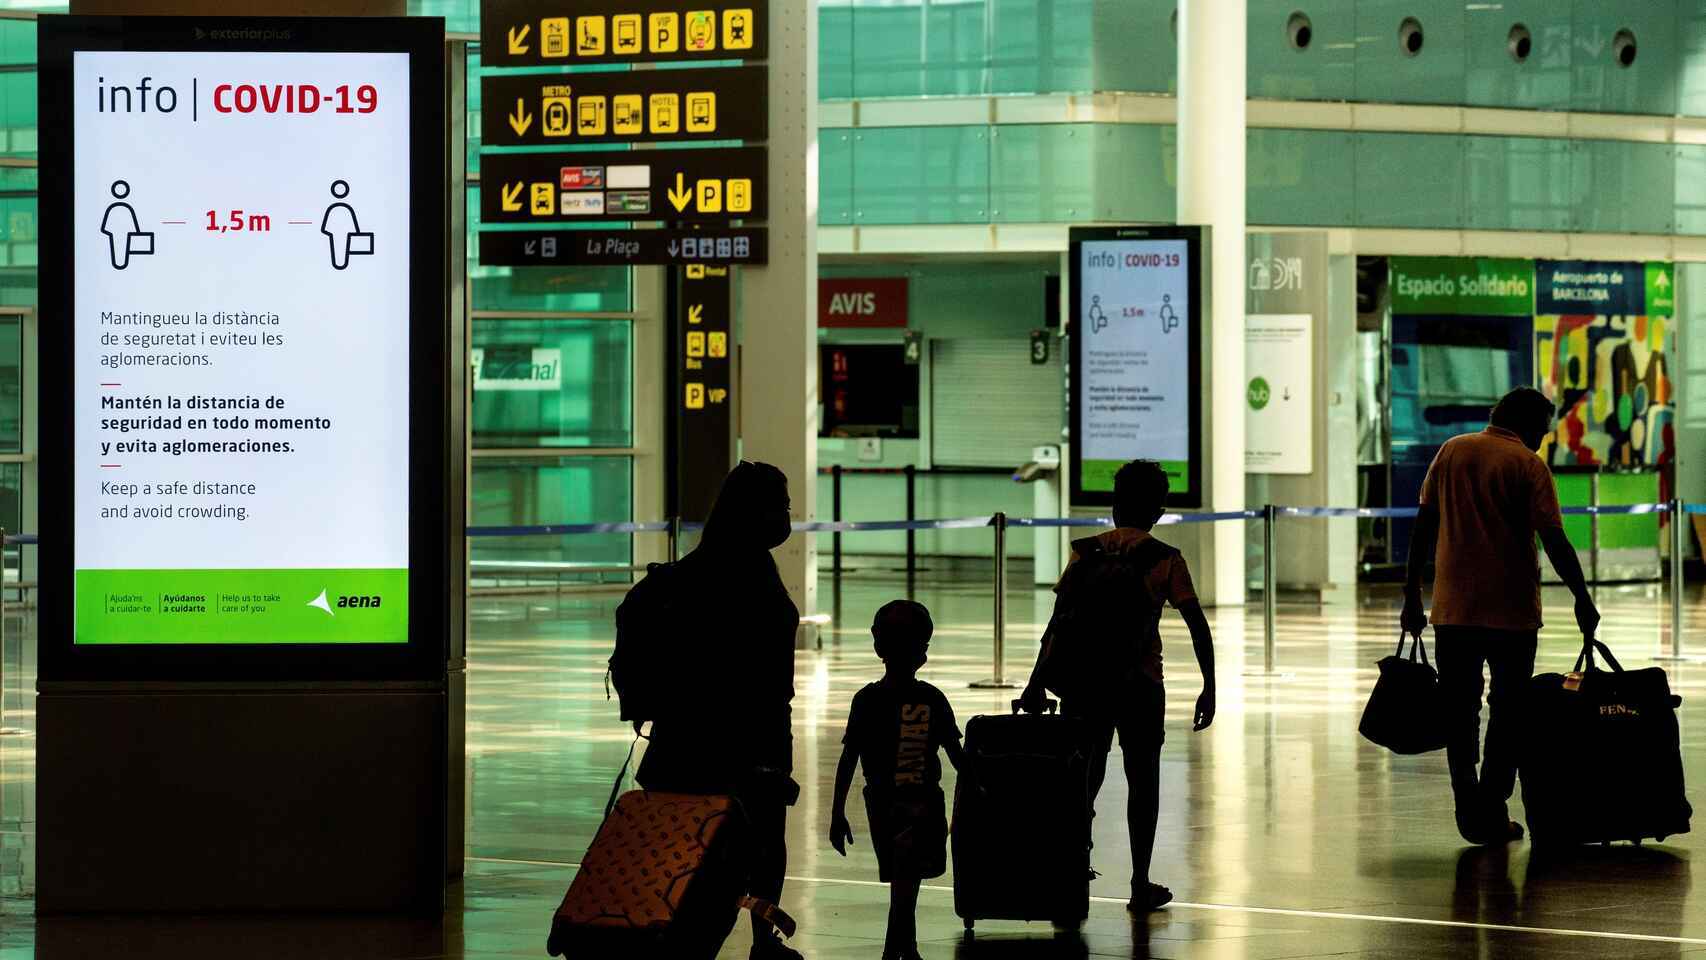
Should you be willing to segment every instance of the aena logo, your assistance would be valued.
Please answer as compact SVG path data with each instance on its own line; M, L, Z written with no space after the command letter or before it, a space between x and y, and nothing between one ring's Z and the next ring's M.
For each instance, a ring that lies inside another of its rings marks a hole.
M305 605L321 610L330 616L336 616L334 608L341 609L363 608L372 609L380 608L382 604L382 597L375 595L340 596L335 601L329 600L327 590L323 590Z
M877 313L876 294L869 292L864 293L837 293L832 295L829 311L832 316L872 316Z

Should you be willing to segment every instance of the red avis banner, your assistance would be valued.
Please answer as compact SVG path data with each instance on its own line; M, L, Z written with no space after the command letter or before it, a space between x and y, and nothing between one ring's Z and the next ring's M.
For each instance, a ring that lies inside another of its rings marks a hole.
M908 299L909 287L907 278L820 278L818 294L818 322L820 327L859 328L907 328L909 321Z

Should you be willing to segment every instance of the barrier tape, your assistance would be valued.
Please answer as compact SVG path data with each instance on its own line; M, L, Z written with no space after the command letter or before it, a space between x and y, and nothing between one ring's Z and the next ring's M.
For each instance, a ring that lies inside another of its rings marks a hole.
M493 538L532 536L564 536L612 534L667 533L672 525L666 522L633 522L625 523L601 523L468 527L465 534L470 537ZM994 521L991 516L935 520L891 521L800 522L792 524L793 531L808 533L921 531L989 528ZM1418 508L1276 507L1276 516L1299 518L1415 518ZM1111 518L1008 518L1008 529L1107 528L1114 526ZM1671 503L1563 507L1562 514L1609 516L1664 514L1672 512ZM1265 513L1259 508L1236 511L1165 514L1158 525L1260 520ZM3 541L9 545L39 545L37 534L7 534ZM1688 515L1706 515L1706 503L1686 503L1682 509ZM701 523L682 523L681 532L694 532L704 529Z

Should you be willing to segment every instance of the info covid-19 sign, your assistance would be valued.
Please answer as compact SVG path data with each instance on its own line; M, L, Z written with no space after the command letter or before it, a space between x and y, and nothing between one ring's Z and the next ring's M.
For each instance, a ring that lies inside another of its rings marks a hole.
M403 644L409 637L412 231L423 228L411 216L411 64L408 52L277 50L262 42L253 49L171 50L90 49L71 53L71 316L72 415L70 498L74 531L74 644ZM229 48L239 37L210 38Z

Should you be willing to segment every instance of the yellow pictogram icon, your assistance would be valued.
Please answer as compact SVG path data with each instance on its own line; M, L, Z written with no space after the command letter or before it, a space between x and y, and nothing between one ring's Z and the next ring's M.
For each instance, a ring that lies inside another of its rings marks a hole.
M706 335L704 331L689 331L686 338L686 355L690 358L702 358L706 356Z
M696 185L696 205L699 212L709 214L722 212L723 204L723 185L721 180L712 179L698 181Z
M680 19L677 13L651 13L648 22L648 39L652 53L675 53L680 47Z
M716 41L716 15L714 11L691 11L686 14L685 31L686 49L691 52L703 52L715 49Z
M521 200L522 193L525 188L525 184L520 182L507 184L501 188L501 208L503 212L520 212L523 207Z
M727 349L728 333L719 331L709 332L707 355L711 358L726 358L728 354Z
M541 134L548 137L566 137L573 133L573 104L571 95L572 91L568 86L543 87L541 109Z
M704 409L705 403L705 386L701 383L686 383L686 391L685 404L687 409L692 410Z
M753 36L754 14L751 8L727 9L723 14L723 45L726 50L736 51L753 49Z
M576 54L582 57L599 57L605 55L606 45L606 22L604 16L582 16L576 19Z
M530 128L533 121L533 116L527 112L523 98L519 97L516 100L515 109L507 118L512 129L518 137L524 136Z
M703 323L703 304L696 304L689 307L688 319L689 325L698 325ZM689 279L702 279L702 273L696 277L692 271L696 268L702 271L702 265L690 265L689 270Z
M716 96L714 92L688 92L686 96L687 130L693 133L710 133L716 130Z
M638 13L612 16L612 52L617 55L631 55L640 54L643 50L643 29L642 16Z
M530 24L525 24L518 28L514 27L509 28L507 34L509 54L513 56L525 55L530 49L526 42L532 28Z
M570 53L570 21L568 16L542 19L540 23L541 35L541 56L545 58L567 58Z
M726 205L729 213L752 213L753 188L752 180L748 178L734 178L727 181L726 198Z
M714 388L709 391L709 402L714 405L721 405L726 401L728 394L728 388Z
M677 212L684 212L694 199L694 192L686 186L685 174L678 172L675 178L675 185L667 191L667 199Z
M638 135L644 132L645 109L643 96L636 94L631 95L618 95L613 98L613 105L614 116L613 123L614 133L622 135Z
M531 194L531 212L533 216L550 216L557 213L557 193L554 183L545 183L533 183L530 188Z
M680 131L680 114L679 95L671 93L650 94L649 101L652 134L673 134Z
M706 267L702 264L688 264L686 271L687 279L705 279L706 275ZM690 310L690 322L696 323L701 321L697 319L691 319L694 315Z
M607 130L607 99L603 96L581 96L577 101L576 117L577 117L576 128L579 135L587 137L603 136Z

